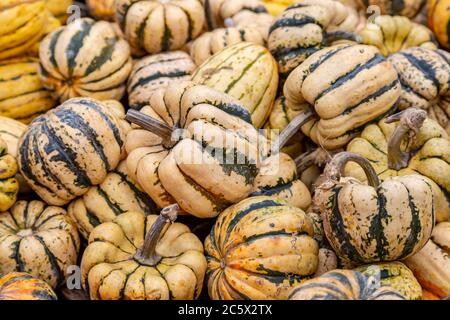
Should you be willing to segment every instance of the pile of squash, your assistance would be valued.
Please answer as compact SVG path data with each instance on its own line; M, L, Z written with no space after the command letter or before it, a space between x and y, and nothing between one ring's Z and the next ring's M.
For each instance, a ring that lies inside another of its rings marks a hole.
M0 2L0 300L44 300L67 299L117 300L205 299L222 300L438 300L450 295L450 0L115 0L60 1L46 0L5 0ZM370 15L376 5L380 15Z

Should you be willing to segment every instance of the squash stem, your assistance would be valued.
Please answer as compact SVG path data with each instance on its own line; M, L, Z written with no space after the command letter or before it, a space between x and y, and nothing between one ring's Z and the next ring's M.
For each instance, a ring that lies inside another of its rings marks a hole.
M368 160L362 156L354 153L348 152L341 152L336 155L327 165L324 172L326 178L335 181L339 181L342 176L344 176L344 170L347 163L351 161L356 163L361 166L365 173L368 181L369 185L377 189L380 184L380 181L374 169Z
M426 111L415 108L410 108L389 117L384 121L387 123L394 123L392 122L400 121L399 125L397 126L388 143L388 168L394 170L400 170L407 167L411 156L411 152L401 150L401 144L405 138L410 138L415 135L422 126L427 116Z
M138 125L144 129L149 131L155 134L160 137L163 141L163 145L167 147L171 147L177 143L172 138L172 133L175 131L170 126L156 119L141 112L136 110L130 109L127 113L125 119L131 123Z
M334 41L345 40L353 41L358 43L362 43L362 39L360 35L351 32L341 31L335 31L333 32L325 32L323 40L323 43L327 46L331 45Z
M277 138L272 145L272 155L278 154L286 144L300 129L300 128L314 117L314 113L308 109L303 112L294 118L288 125L280 134Z
M169 223L173 223L177 218L181 210L178 204L174 204L162 209L160 214L147 233L145 237L144 243L142 247L138 249L134 257L141 264L154 267L159 263L162 257L157 254L156 249L161 233L165 226Z
M331 158L331 157L330 153L325 150L321 148L316 148L316 149L305 153L301 155L294 160L296 164L297 170L299 174L303 172L310 167L314 165L316 165L320 167L323 167Z

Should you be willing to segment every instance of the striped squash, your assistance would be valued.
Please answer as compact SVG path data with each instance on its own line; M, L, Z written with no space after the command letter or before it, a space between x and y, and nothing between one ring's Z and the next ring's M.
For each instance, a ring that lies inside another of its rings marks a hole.
M127 79L132 69L132 62L128 43L119 37L112 24L104 21L96 22L88 17L76 20L67 26L61 27L45 37L40 46L40 62L39 75L45 87L58 99L63 102L71 98L82 96L103 100L113 99L120 100L125 92Z
M39 61L33 58L22 58L18 59L7 60L0 62L0 115L18 120L25 123L29 123L37 116L54 107L58 103L51 97L51 92L45 89L38 75Z
M54 289L65 282L67 268L76 264L80 243L76 227L68 216L66 211L60 207L48 206L42 201L18 201L8 212L0 213L0 273L7 273L13 271L26 272L46 282Z
M27 129L27 125L10 118L0 116L0 137L6 142L8 154L12 155L13 157L17 157L18 151L19 140L21 136L25 133Z
M46 29L51 17L51 13L46 8L45 0L9 0L0 2L0 60L16 57L27 53L34 45L40 41L45 33Z
M148 56L139 60L135 63L128 82L128 94L129 104L131 108L140 110L144 106L148 105L151 97L154 92L161 88L165 88L171 81L178 82L190 80L191 74L195 71L196 67L194 62L188 54L182 51L174 51L172 52L162 53Z
M399 102L399 109L405 109L411 107L416 107L426 110L430 118L436 120L450 135L450 53L443 50L433 50L417 47L403 50L395 54L391 55L388 59L398 72L400 82L402 86L402 91Z
M313 202L321 213L326 236L335 252L341 259L358 264L364 264L383 261L387 262L406 258L418 252L426 243L430 237L435 222L433 190L427 178L419 175L413 175L391 178L380 183L376 174L369 161L361 156L353 153L343 152L335 156L331 162L327 164L324 172L325 180L316 188ZM353 178L342 177L341 173L348 161L353 161L362 166L368 178L369 186Z
M426 0L400 0L402 1L394 0L357 0L358 2L364 10L370 6L376 6L382 15L395 15L404 16L410 18L414 18L420 13L426 2Z
M434 33L441 46L449 50L450 48L450 0L428 0L428 7L429 5L428 14L428 26Z
M150 215L146 216L142 213L132 212L123 213L111 222L104 223L96 227L92 232L89 238L89 243L82 257L81 265L82 285L92 300L192 300L198 298L201 292L206 268L206 262L201 241L190 231L188 227L180 223L173 223L180 211L176 205L162 210L160 215Z
M81 235L87 240L91 232L96 226L102 223L112 221L118 215L128 211L139 212L146 214L158 214L156 206L148 195L142 191L140 187L132 180L128 174L125 161L122 161L116 169L108 174L105 179L100 185L91 187L82 197L76 200L72 201L68 207L68 214L76 224Z
M349 270L341 270L337 269L324 274L317 278L306 281L294 289L291 293L289 299L292 300L406 300L406 298L393 288L386 286L380 286L374 283L360 272Z
M57 300L57 296L49 285L45 282L39 279L35 278L29 274L21 272L12 272L0 277L0 301L11 300Z
M100 184L105 178L108 172L116 168L124 150L125 135L121 121L106 104L89 98L77 98L66 101L65 103L33 121L27 131L20 139L18 159L20 172L31 187L43 200L52 205L64 205L87 192L92 185Z
M141 126L128 134L126 144L128 169L130 176L142 186L159 207L165 207L176 202L189 214L202 218L215 217L226 207L245 198L252 192L254 180L260 169L260 155L267 155L267 141L251 124L250 114L240 102L225 94L207 87L186 82L177 84L171 83L166 90L162 89L153 95L149 106L141 109L141 113L130 109L127 119ZM151 122L157 122L157 127L152 127ZM159 128L165 128L163 133Z
M8 155L7 144L0 136L0 212L8 210L16 201L19 190L19 185L17 180L15 176L18 171L18 166L15 157L9 154Z
M287 101L287 105L294 109L301 109L306 108L305 103L310 103L318 117L302 127L302 131L317 144L328 150L338 149L344 146L363 129L367 123L377 121L395 110L397 101L400 95L401 88L396 71L374 46L342 44L323 49L313 54L290 74L284 86L284 94Z
M250 12L260 14L268 13L267 9L262 1L258 0L200 0L203 4L204 9L206 18L206 23L208 30L211 30L225 26L225 21L228 19L232 19L237 15L243 12Z
M282 78L286 78L289 74L294 69L313 53L328 45L335 40L342 38L357 40L356 35L351 33L360 30L365 24L365 18L354 9L334 0L301 0L288 7L282 14L278 16L272 25L269 32L268 46L270 51L277 61Z
M267 300L271 299L286 300L292 287L309 278L316 272L318 265L318 243L313 239L314 230L312 221L301 209L287 205L284 201L262 196L245 199L241 202L230 207L221 213L209 236L205 239L205 249L208 263L207 276L209 297L214 300Z
M290 205L305 210L311 205L311 196L309 190L302 181L298 179L296 165L293 159L285 153L279 153L269 157L262 162L259 174L256 176L254 184L254 189L251 196L268 196L284 200Z
M404 262L413 272L424 289L428 291L432 294L440 298L446 297L450 295L450 222L441 222L434 228L431 239L429 241L422 250L413 256L408 258Z
M275 61L268 50L264 47L254 43L240 42L221 51L203 63L192 76L192 80L196 83L204 85L225 93L239 100L247 109L251 115L253 125L258 128L262 127L269 116L275 100L278 84L278 69Z
M360 33L362 39L362 43L375 46L379 49L382 54L386 56L397 52L401 50L413 47L421 47L431 49L437 49L433 34L427 27L414 22L403 16L393 16L384 15L375 17L372 23L368 23L364 29Z
M402 115L403 119L395 124L389 124L382 120L377 124L370 125L365 128L360 137L356 138L349 143L347 151L358 154L368 159L381 180L386 180L392 177L414 174L420 174L430 179L430 183L435 193L435 213L438 222L450 220L450 139L443 128L431 119L422 119L424 123L420 123L411 128L414 118L420 117L420 112L425 113L423 111L410 108ZM366 181L365 175L360 167L350 162L345 169L345 174L354 177L360 181ZM409 148L402 152L406 146L405 136L410 132L415 132L416 137L408 142Z
M44 0L46 1L46 5L48 9L53 15L54 16L63 23L66 22L68 15L70 6L75 2L72 0ZM106 0L101 0L104 1Z
M190 41L196 38L202 33L205 20L205 16L202 4L199 0L167 0L163 1L143 0L116 0L115 4L116 12L116 19L131 47L134 55L142 56L147 53L153 54L166 51L171 51L181 49Z
M381 263L361 266L353 270L360 272L368 277L373 277L383 286L387 286L391 287L397 291L407 299L410 300L422 300L422 288L410 269L401 262L388 262L386 263Z
M226 28L220 28L203 34L191 43L190 44L190 54L196 65L199 66L215 54L232 45L242 42L250 42L264 46L265 42L264 37L256 27L228 27Z
M86 3L89 14L98 20L102 20L113 21L115 20L115 0L86 0Z

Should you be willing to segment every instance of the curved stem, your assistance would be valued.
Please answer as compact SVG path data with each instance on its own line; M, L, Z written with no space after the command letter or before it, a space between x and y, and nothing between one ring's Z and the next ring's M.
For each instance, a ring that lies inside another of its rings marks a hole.
M359 43L363 42L362 41L362 37L357 34L351 32L341 31L336 31L332 32L325 32L323 41L325 45L329 46L329 45L335 41L342 40L346 40L353 41Z
M140 263L144 265L151 266L156 266L162 258L156 252L156 247L158 243L161 233L165 226L169 223L173 223L177 218L181 210L178 204L174 204L162 209L160 214L147 233L145 237L144 243L142 247L138 249L136 253L134 258Z
M280 151L286 144L300 129L303 125L309 121L314 117L314 113L310 110L306 110L295 117L288 125L280 134L277 138L272 144L272 154L276 154L280 152Z
M331 155L325 150L321 148L316 148L316 149L305 153L301 155L294 160L296 164L298 174L303 172L310 167L314 165L316 165L320 167L322 167L331 159Z
M356 163L361 166L365 173L370 186L377 188L380 184L378 176L368 160L362 156L354 153L348 152L342 152L333 157L333 159L327 165L324 172L326 177L331 180L339 181L342 176L344 176L344 169L346 164L351 161Z
M130 109L127 113L125 119L131 123L138 125L143 128L153 133L162 138L164 145L168 147L175 145L177 141L173 141L172 137L173 129L168 125L156 119L141 112L136 110Z
M412 153L400 150L402 142L406 137L410 138L415 135L422 126L427 116L426 111L415 108L409 108L401 112L386 118L385 123L392 123L398 121L400 121L388 143L388 168L394 170L399 170L407 167Z

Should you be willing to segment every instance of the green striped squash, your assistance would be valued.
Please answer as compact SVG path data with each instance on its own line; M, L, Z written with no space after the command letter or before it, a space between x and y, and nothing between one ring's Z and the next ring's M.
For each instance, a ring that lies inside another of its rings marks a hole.
M240 102L228 95L205 86L195 84L191 82L183 83L171 83L166 89L162 89L153 95L150 105L141 109L142 117L147 115L170 128L171 133L167 140L163 139L151 130L136 128L127 135L126 148L128 153L127 164L129 175L142 186L159 207L163 208L176 202L189 214L202 218L216 217L226 207L247 197L253 191L253 183L260 169L260 157L268 154L267 141L251 124L250 114ZM175 130L182 133L177 139L173 139Z
M128 94L129 104L131 108L140 110L143 107L149 104L152 94L160 88L165 88L171 81L185 81L190 80L190 76L196 70L196 65L188 54L182 51L171 52L156 54L145 57L137 61L134 65L128 84Z
M368 277L374 277L382 286L389 286L396 290L408 300L422 300L422 287L414 276L412 272L407 266L400 262L388 262L386 263L381 263L361 266L353 270L360 272Z
M6 273L14 271L25 272L48 283L53 289L65 283L66 271L69 266L76 265L80 242L76 227L68 216L66 210L60 207L48 206L43 201L18 201L9 211L0 214L0 273Z
M45 87L52 92L54 96L62 102L72 98L81 96L104 100L112 99L120 100L126 91L126 82L133 66L128 43L119 36L111 23L104 21L97 22L89 18L76 19L73 23L57 29L44 38L40 46L40 62L39 75Z
M251 114L253 124L258 128L262 127L269 116L275 100L278 84L278 70L276 62L273 58L268 50L262 46L254 43L244 42L240 42L219 52L203 63L192 76L192 80L196 83L204 85L225 93L239 100L247 109Z
M68 207L68 214L75 222L81 235L87 240L91 232L96 226L102 223L111 221L118 215L129 211L146 213L145 214L158 214L156 206L149 196L141 190L140 186L134 181L130 177L127 172L126 162L122 161L116 169L108 174L105 179L100 185L91 187L82 197L76 200L72 201Z
M397 71L402 88L402 92L399 101L399 105L400 109L405 109L411 107L415 107L425 109L431 118L435 120L450 134L450 53L443 50L434 50L417 47L413 47L391 55L388 59Z
M16 58L18 59L7 60L0 62L0 115L18 120L25 123L29 123L37 116L56 106L56 101L51 97L51 92L45 89L38 75L39 61L33 58Z
M0 278L0 301L13 300L57 300L57 295L45 281L35 278L29 274L21 272L10 272Z
M348 270L339 270L337 269L324 274L317 278L306 281L294 289L291 293L289 299L292 300L406 300L406 298L393 288L388 286L381 286L359 272Z
M307 59L290 74L284 86L284 93L288 106L294 109L308 108L304 103L309 103L317 115L316 119L311 121L302 127L302 131L317 144L328 150L338 149L346 145L352 138L360 133L368 123L377 121L395 111L401 88L396 71L374 46L342 44L323 49L313 54Z
M116 10L116 19L132 49L134 55L141 56L147 53L153 54L162 52L182 49L188 42L196 38L202 33L205 22L205 16L202 4L199 0L167 0L163 1L143 0L116 0L115 4Z
M75 98L65 102L60 106L35 119L20 140L18 159L20 172L31 187L43 200L52 205L64 205L87 192L92 185L100 184L105 178L108 172L116 168L124 151L125 135L121 121L106 104L89 98Z
M230 207L221 213L209 236L205 239L205 249L208 263L207 276L209 297L214 300L251 300L287 299L291 289L301 282L313 276L317 269L319 248L317 242L313 239L314 229L312 220L300 209L289 205L286 202L269 197L261 196L246 199Z

